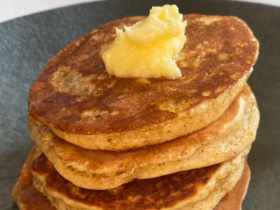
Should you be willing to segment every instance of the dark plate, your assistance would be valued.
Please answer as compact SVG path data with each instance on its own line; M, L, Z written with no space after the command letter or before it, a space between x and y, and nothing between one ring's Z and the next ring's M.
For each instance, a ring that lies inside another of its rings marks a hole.
M26 126L28 93L31 85L36 79L41 70L54 55L72 41L84 35L93 29L107 22L124 17L138 15L148 15L149 9L153 6L174 3L178 5L183 14L192 13L230 15L237 16L245 20L260 42L260 56L249 82L257 98L261 114L261 121L256 141L253 146L248 160L252 171L252 177L246 199L243 205L244 210L273 210L280 209L280 72L280 8L256 4L226 1L180 0L167 1L153 0L135 0L133 1L108 1L96 2L72 6L36 14L17 19L0 24L0 210L6 210L17 209L10 196L13 187L19 175L19 171L29 151L33 145Z

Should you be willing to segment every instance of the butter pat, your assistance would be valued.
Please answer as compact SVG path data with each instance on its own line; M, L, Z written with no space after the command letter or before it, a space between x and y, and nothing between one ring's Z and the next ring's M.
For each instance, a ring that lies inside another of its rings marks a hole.
M103 53L102 58L105 64L108 74L123 78L146 77L152 77L156 78L163 77L170 79L175 79L181 76L181 72L176 63L176 58L186 42L186 37L184 34L186 25L186 21L183 22L183 18L182 14L179 14L178 7L174 5L166 5L162 7L153 7L150 11L150 15L143 21L137 23L131 27L125 27L125 32L117 28L116 33L117 36L113 44Z

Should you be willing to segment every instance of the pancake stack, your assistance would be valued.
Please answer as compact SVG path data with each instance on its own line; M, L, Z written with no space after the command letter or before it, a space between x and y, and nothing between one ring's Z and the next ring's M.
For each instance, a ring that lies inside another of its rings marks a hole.
M111 22L94 30L87 35L73 42L55 56L43 70L31 88L29 98L29 110L28 125L31 137L36 145L31 151L12 194L20 209L97 210L135 210L174 209L206 210L239 209L246 192L250 174L246 159L256 135L259 119L259 113L255 98L246 82L258 55L258 42L246 24L238 18L232 17L193 15L184 15L187 22L186 33L187 41L177 60L177 64L183 74L179 79L171 80L163 78L140 78L130 79L118 78L108 75L101 56L114 40L116 27L123 29L123 25L130 26L146 17L131 17Z

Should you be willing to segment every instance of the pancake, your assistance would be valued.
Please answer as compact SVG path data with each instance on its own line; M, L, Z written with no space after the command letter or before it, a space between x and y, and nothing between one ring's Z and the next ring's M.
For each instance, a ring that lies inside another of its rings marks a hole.
M105 66L101 58L102 52L108 48L115 38L115 27L123 28L123 25L131 26L145 17L131 17L111 22L102 26L83 37L73 42L55 56L43 70L31 88L29 96L29 112L30 116L40 122L49 126L55 134L69 142L84 148L94 150L121 150L157 144L192 133L205 127L220 117L242 90L251 72L258 55L259 44L246 24L241 20L235 17L192 15L185 15L184 18L187 22L186 33L187 41L177 59L177 64L183 74L179 79L171 80L163 78L143 78L127 79L110 76L106 73Z
M248 165L246 161L242 176L238 182L235 186L219 203L215 208L214 210L241 210L241 204L245 197L249 183L251 175L251 173Z
M165 209L167 210L180 209L212 210L218 203L235 185L241 177L246 157L249 151L249 147L238 156L225 162L212 166L173 174L152 179L136 180L113 189L107 190L89 190L77 187L70 182L66 180L57 172L49 161L39 149L34 157L32 165L33 185L37 190L45 195L56 208L61 210L68 209L77 209L82 210L86 209L99 210L104 209L108 210L125 209L135 210L138 209L144 210L153 209Z
M31 137L40 148L61 175L79 187L90 189L107 189L116 187L128 182L136 178L141 179L151 178L182 171L209 166L225 161L235 156L250 146L255 139L257 129L259 121L259 114L255 99L248 85L246 85L243 90L231 105L227 111L216 121L205 128L194 133L177 139L160 144L132 150L121 151L117 152L113 151L97 151L84 149L69 143L58 137L51 131L49 127L29 117L28 124Z
M31 166L32 160L35 151L35 147L30 153L21 171L20 177L13 190L12 197L16 201L18 206L20 210L56 210L51 204L47 197L38 191L33 187L32 182ZM241 205L246 193L250 176L250 171L246 162L242 175L240 179L234 187L219 203L214 210L241 210ZM223 208L226 206L228 208Z
M12 197L16 202L20 210L56 210L56 208L51 205L51 204L45 196L39 192L33 187L32 180L31 168L32 162L33 157L36 150L35 146L30 152L28 157L21 170L20 176L12 192Z

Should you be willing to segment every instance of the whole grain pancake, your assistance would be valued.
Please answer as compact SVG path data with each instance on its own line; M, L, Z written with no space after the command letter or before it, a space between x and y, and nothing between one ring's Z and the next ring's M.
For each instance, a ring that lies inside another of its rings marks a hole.
M54 168L45 156L39 150L34 157L32 165L33 182L33 186L47 197L56 208L62 210L66 209L79 210L89 209L96 210L100 210L104 209L109 210L123 209L136 210L160 209L171 210L179 209L200 210L212 210L218 203L235 185L241 177L246 157L249 151L249 148L233 159L232 159L214 166L182 172L151 179L135 180L119 187L108 190L89 190L77 187L70 182L64 179Z
M32 180L31 168L32 162L33 157L36 150L35 146L30 152L28 157L23 166L21 170L20 176L16 184L13 189L12 193L12 197L16 202L20 210L55 210L57 209L53 206L51 204L47 198L33 187Z
M128 182L136 178L141 179L151 178L182 171L209 166L225 161L235 156L247 148L254 141L259 121L259 114L255 99L248 85L246 85L243 90L223 115L219 119L203 129L192 134L181 137L177 139L159 144L136 149L116 152L117 151L97 151L84 149L67 142L57 136L51 131L49 127L29 117L28 124L31 137L40 148L61 175L79 187L90 189L107 189L116 187Z
M118 78L108 75L101 57L102 53L110 46L116 36L115 27L123 28L123 25L131 26L145 17L131 17L111 22L102 26L83 37L73 42L55 56L43 70L31 88L29 96L29 114L36 120L49 126L54 133L67 141L87 149L98 150L121 150L161 143L196 131L205 127L222 115L241 91L252 70L252 66L256 62L259 44L246 24L236 17L185 15L184 18L187 22L186 33L187 41L176 61L183 75L179 79L171 80L163 78L140 78L130 79Z
M242 176L238 182L235 186L219 203L215 208L214 210L241 210L241 206L242 202L244 199L247 192L247 190L249 183L251 175L251 173L248 165L246 161Z
M43 194L38 191L33 187L32 182L31 165L34 152L34 148L32 153L31 151L21 171L20 177L13 190L12 197L16 201L18 206L20 210L55 210L55 207L51 205L50 201ZM214 210L241 210L241 204L244 197L246 193L248 184L250 177L250 171L246 162L242 175L240 179L234 187L219 203ZM228 208L223 208L226 206Z

